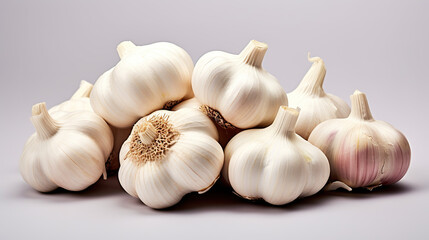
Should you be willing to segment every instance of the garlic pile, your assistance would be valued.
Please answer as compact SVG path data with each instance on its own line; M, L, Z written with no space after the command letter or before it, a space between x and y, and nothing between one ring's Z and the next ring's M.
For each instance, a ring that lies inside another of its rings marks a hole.
M241 196L247 199L257 199L261 198L272 204L279 205L288 203L299 197L304 197L312 195L318 192L325 184L329 176L329 165L328 160L322 151L303 139L295 133L295 126L299 115L299 111L285 106L281 106L273 123L269 126L263 129L258 129L246 130L233 137L225 149L225 164L222 172L227 181L231 184L232 188Z
M357 91L351 97L352 109L341 99L324 91L322 86L326 72L323 60L318 57L308 58L313 64L296 89L287 95L276 78L262 68L262 61L268 48L267 44L253 40L237 55L216 51L204 54L194 66L191 58L185 50L171 43L161 42L138 47L128 40L120 43L117 48L120 60L115 66L101 75L94 85L84 81L71 99L47 110L44 102L33 106L31 119L36 131L26 142L20 161L20 171L25 181L35 189L42 192L52 191L58 187L73 191L83 190L98 180L103 175L106 179L106 169L112 171L118 170L119 183L128 194L139 199L150 208L167 208L179 202L184 195L193 192L203 193L209 190L221 176L239 196L249 200L262 199L271 204L280 205L318 193L330 179L327 189L366 187L370 188L397 182L405 175L410 163L410 147L404 135L385 122L377 121L372 118L365 95Z
M335 183L335 186L345 187L346 189L351 190L350 188L365 187L371 188L382 185L392 184L398 181L405 175L410 163L410 147L407 140L403 134L386 122L374 120L370 111L366 96L366 94L356 91L351 97L351 112L348 118L344 119L334 119L323 122L314 129L309 138L309 142L320 148L325 153L329 160L331 168L331 180L338 180L346 185Z
M350 109L346 102L334 95L325 93L322 86L323 84L326 72L325 65L322 59L318 57L310 58L310 54L308 54L308 60L313 63L311 67L298 86L295 90L288 94L289 106L294 108L298 107L301 109L296 128L296 132L305 139L307 139L314 128L320 123L326 120L336 118L343 118L348 116L350 112Z

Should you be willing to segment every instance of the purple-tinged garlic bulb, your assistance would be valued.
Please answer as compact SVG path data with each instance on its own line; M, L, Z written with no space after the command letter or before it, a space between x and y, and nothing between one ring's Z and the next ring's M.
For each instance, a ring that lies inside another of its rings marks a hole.
M314 129L309 138L309 142L318 147L323 151L329 160L331 171L330 181L335 181L329 188L343 187L349 190L351 188L366 187L370 189L374 187L396 183L404 176L408 169L410 163L411 153L410 147L408 142L404 135L389 124L383 121L374 120L370 111L366 95L358 90L351 97L351 112L348 118L342 119L334 119L323 122Z

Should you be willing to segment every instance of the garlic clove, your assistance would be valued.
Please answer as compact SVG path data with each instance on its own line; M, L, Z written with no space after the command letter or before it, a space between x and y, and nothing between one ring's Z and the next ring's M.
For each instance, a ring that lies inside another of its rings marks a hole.
M249 141L245 140L252 139L257 139L259 138L258 134L260 132L256 129L248 129L250 130L246 130L246 134L238 134L229 141L225 149L225 155L224 166L222 170L222 174L221 174L225 183L230 184L229 174L230 166L230 161L231 161L233 157L232 155L236 153L237 155L235 156L239 156L244 155L244 153L240 153L241 149L240 147L244 144L243 143L249 144L253 144ZM254 174L252 178L256 180L258 176ZM255 147L263 143L261 142L254 145ZM247 152L247 148L243 148L243 152ZM253 153L253 155L247 157L251 157L259 154ZM254 184L253 184L249 186L258 186ZM249 177L247 182L251 181ZM261 157L259 157L254 160L255 161ZM254 149L250 147L249 147L249 149ZM251 197L251 194L248 196ZM231 140L234 139L234 141ZM251 159L248 160L251 161ZM248 145L251 146L253 145Z
M292 201L300 196L304 189L306 181L306 175L307 175L305 163L306 160L302 158L298 151L284 151L280 152L271 150L266 155L267 162L262 175L261 190L262 197L268 202L275 205L281 205ZM288 159L288 161L281 161L284 159Z
M43 192L47 192L55 190L58 186L47 176L42 167L42 159L33 153L35 152L43 150L38 142L37 136L34 133L29 139L25 145L24 151L21 157L20 164L20 171L21 175L28 184L38 191Z
M325 158L321 157L321 153L320 149L307 147L308 141L301 138L297 138L296 141L301 143L296 144L298 146L300 155L304 158L307 167L307 171L311 173L306 175L307 179L305 180L306 184L299 197L305 197L313 195L320 191L325 185L326 181L329 177L330 173L330 168L326 161L316 161L313 159L323 159L328 160ZM321 181L321 179L325 179L325 181ZM306 147L301 147L305 145Z
M88 182L95 183L100 177L104 170L104 162L98 162L93 158L97 158L100 160L104 160L102 153L98 151L89 153L86 153L82 148L80 144L79 145L73 144L58 146L58 151L54 151L49 153L52 157L47 159L44 165L44 170L49 178L53 180L58 186L71 191L78 191L84 189L88 186ZM92 140L80 137L79 142L87 145L91 144ZM69 157L70 161L64 161L64 155Z
M411 155L410 151L411 152L409 144L405 136L391 125L385 122L375 121L374 126L382 132L383 132L382 137L387 146L385 147L384 152L386 159L390 159L390 161L385 161L381 169L378 177L375 182L380 182L385 185L389 185L398 182L406 173L409 167Z
M211 169L222 169L222 162L218 161L217 159L223 158L223 150L213 138L207 138L199 133L185 133L180 136L181 140L177 145L175 149L179 149L186 152L194 153L196 154L189 154L187 158L179 157L182 152L175 152L173 148L169 156L168 165L169 172L171 176L179 186L190 191L200 191L209 187L217 177L220 174ZM198 144L194 144L195 139L199 139Z
M167 163L162 161L160 162L147 162L143 168L139 168L137 173L136 182L136 191L140 199L148 206L152 208L165 208L171 206L180 201L184 194L184 190L179 187L174 181L174 180L168 172L165 166Z
M228 176L228 180L235 192L247 199L257 199L261 198L261 192L263 187L261 182L263 178L269 176L264 176L260 173L260 169L264 168L266 162L259 160L264 158L266 154L266 150L259 147L261 143L257 142L253 143L249 143L248 148L240 148L235 151L234 154L228 162L228 168L229 172L235 173L236 172L241 174L235 174L223 175ZM225 174L228 173L224 170Z
M171 120L176 127L178 131L182 132L185 131L192 131L199 132L205 134L209 136L217 141L219 137L216 128L208 128L207 125L213 125L210 119L199 111L196 111L187 109L181 111L176 114L171 116Z
M128 194L134 197L138 198L135 185L137 173L138 168L137 167L133 161L123 161L119 169L118 177L122 187Z

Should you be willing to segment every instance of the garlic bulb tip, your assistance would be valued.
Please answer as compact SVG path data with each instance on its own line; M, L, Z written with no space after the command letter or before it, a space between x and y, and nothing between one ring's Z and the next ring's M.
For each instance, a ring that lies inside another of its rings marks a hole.
M280 106L278 113L272 125L271 125L275 130L278 133L285 134L289 132L294 132L296 124L299 114L299 110L297 109L292 108L282 105L284 106Z
M92 84L84 80L81 80L79 88L72 96L71 99L78 99L86 97L89 98L90 94L92 90L93 86Z
M350 117L353 117L358 119L367 120L373 120L373 117L370 110L366 95L358 90L354 90L356 91L350 96L351 102L351 110Z
M324 63L323 62L323 60L319 57L311 57L311 53L309 51L308 54L308 61L313 63L318 62Z
M46 104L47 103L44 102L33 105L32 110L32 115L31 120L34 126L39 137L43 139L47 139L52 136L57 132L59 128L58 124L50 115L46 107Z
M251 40L248 45L244 48L240 55L245 63L251 65L255 67L261 67L263 59L268 48L268 44L254 40Z
M136 47L136 46L133 42L129 41L122 41L117 47L117 51L121 59Z

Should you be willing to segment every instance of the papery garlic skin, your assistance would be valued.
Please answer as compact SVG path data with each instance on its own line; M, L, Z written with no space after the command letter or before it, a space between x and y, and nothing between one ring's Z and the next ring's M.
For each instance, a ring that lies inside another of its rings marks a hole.
M296 133L303 137L305 139L307 139L314 128L320 123L328 119L341 118L347 117L350 113L350 108L346 102L340 98L334 95L326 93L323 89L323 84L326 72L325 64L321 58L315 57L310 58L310 53L308 56L308 60L313 63L311 67L295 90L288 94L289 107L300 108L300 113L296 127Z
M295 133L294 129L299 113L297 110L285 106L281 106L273 123L269 126L263 129L252 129L243 131L234 137L227 145L225 151L225 163L222 172L222 176L229 182L236 193L247 199L263 199L267 202L276 205L280 205L288 203L299 197L304 197L312 195L318 192L325 184L329 176L329 164L325 155L317 148L312 145Z
M219 135L219 139L218 141L223 148L224 148L231 139L243 129L234 128L228 129L223 128L217 124L215 124L217 130ZM198 111L202 111L203 104L201 104L195 97L190 99L189 99L182 102L173 107L172 110L175 111L185 108L190 108L198 110ZM214 121L215 122L216 121L212 119L212 121Z
M323 122L314 129L309 138L309 142L321 149L329 159L331 168L331 181L340 181L352 188L365 187L371 188L375 186L392 184L400 180L405 174L410 164L411 152L409 144L404 135L389 124L382 121L374 120L370 111L366 96L365 94L355 90L355 93L350 97L352 105L349 117L345 119L334 119Z
M185 194L196 191L202 193L208 190L218 179L224 160L223 150L217 141L218 134L214 125L209 118L199 111L194 109L186 108L175 111L159 110L139 120L134 126L131 134L121 147L120 158L121 164L118 175L120 183L124 190L132 196L138 198L150 208L165 208L176 204Z
M98 180L102 174L105 174L105 162L111 151L113 146L113 137L109 127L105 121L95 113L88 111L79 111L69 112L55 111L48 113L45 103L40 103L33 106L31 120L36 129L36 133L31 136L25 144L23 153L20 160L20 171L25 181L35 189L42 192L52 191L58 187L73 191L83 190Z
M193 95L190 83L193 69L193 63L191 57L181 48L171 43L161 42L143 46L136 46L128 40L119 44L117 49L121 59L117 65L103 74L96 82L90 96L91 104L95 112L101 116L110 124L119 128L124 128L132 126L138 119L154 111L162 108L166 103L192 97Z
M209 52L201 57L196 64L192 78L192 87L196 98L203 104L219 112L225 120L234 126L243 129L266 126L272 123L280 105L287 105L287 97L285 92L275 77L262 68L262 61L267 49L267 44L252 40L240 54L236 55L218 51Z

